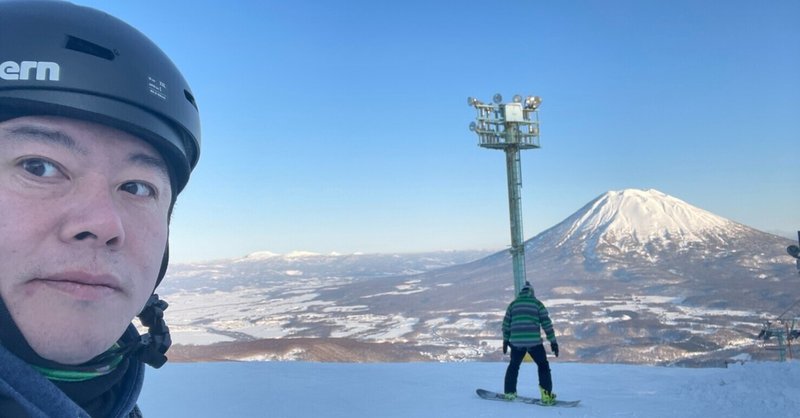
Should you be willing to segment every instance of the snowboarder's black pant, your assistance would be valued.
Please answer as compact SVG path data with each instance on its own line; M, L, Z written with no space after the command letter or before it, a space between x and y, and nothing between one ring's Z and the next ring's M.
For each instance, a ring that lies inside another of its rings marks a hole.
M529 353L538 367L538 377L540 386L549 392L552 392L552 384L551 373L544 346L545 345L541 344L533 347L517 347L511 346L511 358L505 376L505 382L504 389L505 393L516 392L519 369L526 353Z

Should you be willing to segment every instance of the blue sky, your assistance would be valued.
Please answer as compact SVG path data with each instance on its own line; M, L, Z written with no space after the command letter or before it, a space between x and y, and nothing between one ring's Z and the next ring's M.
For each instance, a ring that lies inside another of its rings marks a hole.
M79 1L130 22L158 43L176 62L191 85L201 111L204 138L200 163L177 205L171 231L171 255L176 262L239 257L255 251L372 252L409 252L448 249L502 249L510 244L504 153L477 147L477 137L466 128L476 115L465 99L471 95L488 102L494 93L541 96L541 149L523 151L523 219L526 239L553 226L602 193L627 188L654 188L722 216L762 230L790 235L800 227L799 148L800 86L800 2L607 0L603 1L303 1Z

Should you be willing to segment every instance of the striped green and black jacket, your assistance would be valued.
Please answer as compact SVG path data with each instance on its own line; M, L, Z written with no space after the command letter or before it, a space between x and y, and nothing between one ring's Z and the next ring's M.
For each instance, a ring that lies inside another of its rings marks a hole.
M556 338L552 323L547 310L543 303L531 295L523 293L514 300L507 308L502 327L503 337L506 340L513 346L518 347L532 347L543 343L541 329L544 329L547 339L551 343L556 342Z

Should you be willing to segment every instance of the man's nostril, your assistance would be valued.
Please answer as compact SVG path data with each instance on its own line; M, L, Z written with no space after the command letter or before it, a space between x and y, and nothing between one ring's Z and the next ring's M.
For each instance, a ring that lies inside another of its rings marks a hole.
M76 235L75 238L78 240L83 240L87 238L95 236L93 234L87 231L85 231Z

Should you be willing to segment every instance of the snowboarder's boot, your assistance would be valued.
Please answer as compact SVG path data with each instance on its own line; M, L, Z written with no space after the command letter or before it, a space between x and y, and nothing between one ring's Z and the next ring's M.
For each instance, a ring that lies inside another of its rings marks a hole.
M546 390L540 386L541 400L540 404L544 405L549 406L556 404L556 394Z
M504 393L504 399L507 400L512 401L516 399L517 397L517 393L515 392Z

